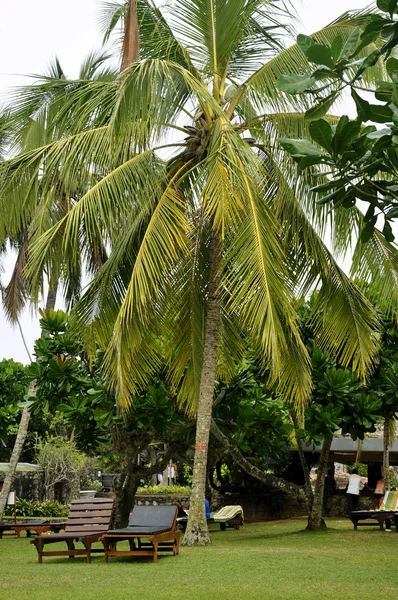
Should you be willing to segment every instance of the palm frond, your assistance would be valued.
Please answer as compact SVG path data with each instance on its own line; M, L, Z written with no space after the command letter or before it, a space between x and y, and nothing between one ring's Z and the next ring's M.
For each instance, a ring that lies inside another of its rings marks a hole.
M398 249L396 244L388 243L385 239L379 232L375 231L367 244L362 244L359 238L354 248L350 274L352 278L358 280L359 285L365 286L368 296L384 314L391 314L393 318L397 318L398 312Z
M203 214L193 221L195 226L191 234L191 249L181 261L169 281L164 294L164 311L165 340L169 369L168 381L172 389L179 394L179 400L190 414L195 413L198 402L202 368L206 317L206 291L208 284L208 263L209 227L203 219Z
M378 350L378 332L380 324L376 311L358 287L354 284L337 263L329 250L312 225L296 197L295 190L284 180L283 175L278 174L278 192L275 197L274 205L277 216L282 222L282 229L285 248L290 248L295 260L295 277L298 296L305 296L314 290L318 290L312 314L312 323L316 336L316 340L320 347L336 354L340 363L346 367L351 367L365 377L372 364Z
M10 280L3 292L3 304L7 318L14 323L16 322L20 313L25 305L27 297L29 294L29 283L24 274L24 268L26 264L28 251L29 241L26 233L19 248Z
M189 49L191 55L200 70L213 77L219 77L221 81L221 91L228 72L228 77L239 77L251 73L261 65L266 57L274 54L282 49L281 35L284 29L283 21L291 20L287 7L273 1L247 0L237 0L233 2L206 0L179 0L172 3L168 12L168 19L177 36Z
M114 170L89 189L64 217L41 235L32 243L30 269L34 269L36 274L40 272L45 258L61 228L65 226L64 243L64 249L67 253L75 247L79 247L82 224L87 242L97 251L103 247L104 242L111 241L120 233L125 213L134 208L134 199L139 198L144 194L157 194L162 183L153 178L159 176L160 161L151 150L134 157Z
M151 316L155 300L159 297L160 291L164 283L164 274L170 272L177 259L185 254L189 247L188 237L189 227L185 212L185 207L180 194L173 183L180 173L177 173L164 188L151 215L134 260L129 282L114 326L112 338L107 350L106 369L112 383L118 391L118 402L125 407L131 400L131 396L137 388L137 382L143 383L147 369L142 370L142 361L137 360L137 354L142 351L142 344L147 335L146 329ZM130 365L127 369L121 369L121 365ZM144 361L148 360L148 354Z
M299 336L297 326L297 314L294 307L293 292L289 284L289 274L281 245L273 233L278 229L270 208L270 200L276 191L275 184L265 177L260 161L253 160L252 153L250 159L245 155L245 162L239 158L241 174L242 196L241 200L245 208L245 217L240 224L235 225L234 239L225 255L222 274L223 292L228 310L239 314L242 320L242 324L258 342L263 362L270 367L272 378L279 381L280 387L288 397L293 398L298 407L302 407L310 391L310 381L308 356ZM242 147L239 155L244 156Z

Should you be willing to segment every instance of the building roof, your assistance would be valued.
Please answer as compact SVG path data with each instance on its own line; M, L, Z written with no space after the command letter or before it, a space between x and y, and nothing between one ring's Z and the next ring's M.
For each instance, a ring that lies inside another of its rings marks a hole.
M358 440L354 441L349 437L334 437L332 442L329 460L331 462L338 462L344 464L350 464L354 462L358 449ZM361 462L365 463L374 462L383 462L383 438L377 437L371 438L365 438L362 443L361 454ZM389 459L391 465L398 465L398 438L395 438L389 446ZM304 451L319 453L323 444L304 446Z
M23 462L19 462L16 469L19 472L24 472L40 470L42 468L40 465L29 463ZM0 472L7 472L9 469L9 463L1 462L0 463Z

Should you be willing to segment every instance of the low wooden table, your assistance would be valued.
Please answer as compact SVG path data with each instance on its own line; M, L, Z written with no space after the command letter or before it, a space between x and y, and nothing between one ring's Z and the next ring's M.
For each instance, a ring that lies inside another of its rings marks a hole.
M53 522L50 520L38 520L37 522L33 521L29 521L22 523L8 523L0 524L0 540L3 536L13 536L20 537L21 532L26 531L26 537L31 537L33 531L38 537L44 533L49 532L57 533L66 528L66 522ZM9 532L11 533L4 533Z

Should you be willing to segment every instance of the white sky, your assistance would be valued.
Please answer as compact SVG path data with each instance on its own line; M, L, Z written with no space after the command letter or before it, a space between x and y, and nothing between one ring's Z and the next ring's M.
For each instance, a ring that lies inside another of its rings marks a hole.
M98 12L101 4L101 0L16 0L12 1L0 0L0 99L1 103L8 88L29 83L28 74L39 74L45 71L52 58L58 57L65 72L71 78L77 76L80 65L90 51L100 48L102 36L98 29ZM297 11L304 26L299 30L305 33L315 32L349 9L363 8L369 5L370 0L296 0ZM7 322L0 308L0 358L13 358L25 363L29 361L17 328L12 328ZM38 316L27 309L20 320L31 352L33 348L33 342L39 335ZM6 282L7 278L3 276L2 280Z

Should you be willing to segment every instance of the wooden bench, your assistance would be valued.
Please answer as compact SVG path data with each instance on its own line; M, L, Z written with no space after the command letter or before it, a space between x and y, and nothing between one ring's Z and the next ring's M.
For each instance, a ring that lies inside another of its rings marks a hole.
M358 527L371 526L375 526L380 528L380 530L383 530L385 521L394 521L395 526L396 524L395 516L393 511L369 510L362 510L360 511L354 511L350 513L350 518L354 526L354 530L358 530ZM359 522L362 521L366 521L371 520L376 522Z
M65 532L61 533L45 535L39 535L30 541L35 545L38 553L38 562L42 563L43 556L65 556L72 557L80 555L86 556L87 562L91 563L91 553L96 552L102 552L104 548L93 549L92 544L98 541L100 536L111 527L113 518L114 500L107 498L91 498L87 499L79 499L72 501L66 524ZM68 550L43 551L45 545L58 542L65 542L67 546ZM79 542L83 544L83 548L75 548L75 542Z
M38 536L39 536L46 532L52 532L57 533L66 528L66 522L54 522L50 520L41 519L43 520L32 520L18 523L6 524L0 524L0 540L3 536L9 536L13 535L19 538L22 532L26 531L26 537L31 537L32 530ZM5 533L8 531L12 533Z
M108 562L109 556L153 556L153 563L157 563L158 551L169 551L175 555L179 555L179 543L182 532L176 530L176 522L178 511L178 506L135 506L130 516L127 528L109 531L101 536L100 540L104 546L104 561ZM122 541L129 541L129 550L117 550L117 544Z
M398 491L387 491L384 497L380 509L370 510L364 510L352 511L350 514L350 518L354 525L354 530L361 526L379 526L382 531L385 522L394 521L397 533L397 519L396 514L398 502ZM366 521L368 520L373 520L377 522L360 523L359 521Z

